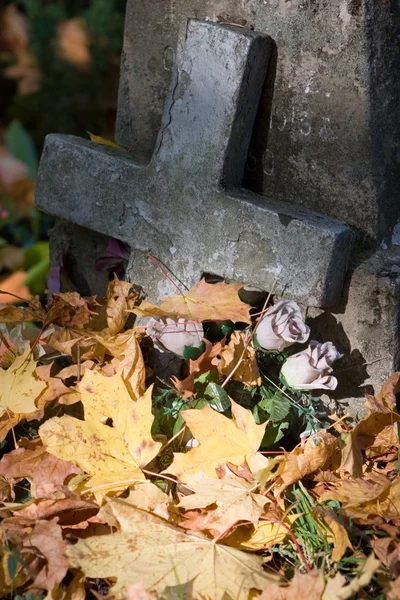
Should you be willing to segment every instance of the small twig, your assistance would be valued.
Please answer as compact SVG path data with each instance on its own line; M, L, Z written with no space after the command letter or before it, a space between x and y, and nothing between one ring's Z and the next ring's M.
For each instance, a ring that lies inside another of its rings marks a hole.
M181 290L169 275L161 264L159 260L157 258L150 254L145 254L146 258L150 259L161 271L166 278L170 281L180 294L184 297L184 293Z
M79 383L81 379L81 359L80 346L78 343L77 348L77 370L78 368L77 375L77 383Z
M311 567L308 563L302 550L293 532L290 527L286 525L283 521L279 521L280 525L282 525L288 532L292 540L295 545L303 563L307 571L310 573L312 572L312 568Z
M0 294L4 294L12 296L16 298L17 299L21 300L23 302L27 302L27 299L25 299L13 293L6 291L4 291L0 289Z
M165 479L175 484L178 484L184 487L190 491L194 493L195 493L195 490L186 485L179 481L165 475L158 473L146 470L147 469L141 469L143 473L147 474L151 476L158 477Z
M20 447L19 446L17 442L15 434L14 427L11 416L7 407L5 407L6 412L11 425L11 429L14 443L16 449Z
M28 357L29 358L33 353L37 345L40 341L40 339L46 329L47 325L43 325L43 327L42 327L34 341L32 343L31 347L31 351Z
M186 423L171 439L166 442L164 446L160 449L160 453L161 452L177 438L180 434L184 432L187 426Z

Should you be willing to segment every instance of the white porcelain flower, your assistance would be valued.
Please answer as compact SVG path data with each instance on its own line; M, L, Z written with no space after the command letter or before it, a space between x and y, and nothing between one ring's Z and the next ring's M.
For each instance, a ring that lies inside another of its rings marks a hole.
M297 342L302 343L308 340L310 333L310 329L305 323L301 310L297 303L293 301L283 300L268 309L258 326L255 332L255 337L259 345L266 350L281 351Z
M332 390L336 389L338 383L336 378L331 375L333 370L332 365L341 355L331 342L327 342L322 344L312 340L309 347L305 350L289 357L284 363L281 370L281 374L289 387L293 389L303 390L320 389Z
M183 358L185 347L199 348L202 344L204 333L202 324L196 321L188 320L182 318L177 321L169 318L164 321L151 318L148 323L146 329L146 334L150 336L155 344L160 350L171 352Z

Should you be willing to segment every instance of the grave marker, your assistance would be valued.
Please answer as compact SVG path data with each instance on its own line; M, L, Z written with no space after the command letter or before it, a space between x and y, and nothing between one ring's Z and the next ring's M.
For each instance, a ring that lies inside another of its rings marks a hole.
M218 14L233 22L248 21L275 40L247 158L244 186L279 201L274 203L258 195L243 203L249 192L239 188L227 190L226 184L239 183L246 149L243 143L236 173L230 172L215 197L218 203L229 202L231 220L227 222L217 250L214 239L205 239L203 257L193 252L199 236L181 236L183 212L189 213L187 223L204 231L213 219L203 208L214 199L213 183L199 196L199 178L190 170L178 191L177 236L200 261L188 265L168 241L169 231L158 231L158 214L170 217L171 200L161 194L160 185L171 191L172 177L151 176L163 205L149 217L147 198L139 197L133 181L137 181L138 163L145 164L159 147L160 136L149 135L133 148L132 154L116 154L87 143L59 137L49 139L38 185L38 201L47 211L63 215L50 235L53 265L65 255L74 280L83 292L102 293L108 279L94 271L94 259L104 253L108 236L94 231L121 233L140 241L132 255L127 275L144 283L153 299L175 291L157 271L142 258L152 239L160 246L163 260L179 272L198 275L201 259L223 249L228 264L237 239L243 261L221 275L251 275L263 272L263 287L270 285L272 273L262 269L273 264L265 244L257 248L258 240L253 231L273 232L281 241L273 247L279 254L284 245L293 259L291 281L283 268L279 280L291 285L277 289L285 295L302 298L311 273L309 293L315 285L317 270L328 285L320 287L319 299L312 293L308 303L321 302L329 287L329 272L333 272L318 255L319 240L304 207L343 220L357 231L357 242L340 300L330 310L308 307L314 336L323 341L332 340L346 356L339 365L337 399L349 401L353 413L363 404L364 392L377 391L393 369L400 369L399 333L400 247L400 149L400 45L400 10L398 1L370 2L366 0L168 0L128 0L121 74L116 140L126 148L155 128L168 126L170 107L179 108L167 95L174 69L182 70L187 23L190 18L218 20ZM249 232L231 208L241 206L254 213ZM295 215L309 240L288 233L284 225L295 226L290 217ZM328 218L328 250L324 246L325 260L331 251L332 263L338 260ZM97 222L100 207L93 205L94 185L107 211L101 223ZM223 172L220 156L210 177ZM215 262L203 262L200 269L215 271ZM81 188L75 178L78 167L86 184ZM266 256L260 267L250 259ZM258 102L259 89L251 98L253 108ZM173 111L174 127L179 124L179 114ZM149 178L155 159L145 172ZM168 146L168 136L164 136L164 152ZM75 225L70 221L82 223L89 229ZM112 228L119 219L122 227ZM186 195L191 189L192 204Z
M127 242L132 247L131 280L143 286L152 301L170 293L170 283L145 257L149 253L159 259L190 288L206 272L270 289L276 279L276 291L313 306L330 306L339 299L350 253L353 233L339 221L287 205L274 202L240 188L250 138L268 62L271 45L268 36L248 30L193 20L187 24L186 41L179 51L178 63L153 157L149 166L139 166L128 153L69 136L48 136L41 163L36 197L38 208L80 225Z

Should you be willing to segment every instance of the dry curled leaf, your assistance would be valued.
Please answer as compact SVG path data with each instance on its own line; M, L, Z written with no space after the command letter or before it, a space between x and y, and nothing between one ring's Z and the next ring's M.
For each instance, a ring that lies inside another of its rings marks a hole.
M398 477L392 482L383 475L376 482L371 479L352 479L343 481L334 488L326 492L321 496L320 501L331 500L336 500L342 503L342 512L357 522L378 524L379 523L389 522L392 520L396 521L400 519L400 478Z
M327 536L328 542L333 542L334 548L330 559L334 562L338 562L343 556L348 549L354 550L348 536L346 528L332 509L326 507L318 506L314 512L317 519L321 518L328 527L332 533ZM321 528L321 534L326 536L326 528Z
M240 331L234 331L231 336L229 344L222 349L218 358L215 358L213 362L218 368L219 373L223 376L229 376L233 371L233 379L247 386L261 386L261 379L255 354L254 348L249 344L245 334Z
M47 590L49 600L56 600L56 595L57 589L66 575L68 568L68 561L66 557L66 544L62 537L62 531L55 519L51 521L38 521L35 525L31 534L25 540L23 544L23 550L38 555L39 559L45 559L46 563L39 571L31 585L32 589Z
M277 486L280 493L290 485L319 470L324 466L334 453L338 451L339 447L339 443L337 438L325 431L321 431L308 438L304 445L295 449L286 455L280 466L276 474L279 476L282 483Z
M18 481L25 478L29 480L31 484L31 494L33 498L42 498L51 497L53 493L61 490L65 480L68 476L74 473L81 473L80 469L72 463L60 459L48 453L38 438L34 440L23 440L19 442L20 447L3 456L0 462L0 476L4 476L9 481Z

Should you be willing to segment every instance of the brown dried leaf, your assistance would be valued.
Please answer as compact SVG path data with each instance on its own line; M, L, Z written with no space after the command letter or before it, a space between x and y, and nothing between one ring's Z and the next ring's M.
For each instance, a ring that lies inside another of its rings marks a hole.
M325 431L321 431L309 437L302 446L295 449L290 453L286 454L276 474L283 483L276 486L280 493L290 485L322 469L335 452L339 452L339 443L337 438Z
M276 583L272 583L265 588L258 600L321 600L325 585L324 572L315 570L309 573L303 574L296 572L288 587L281 587Z
M24 439L19 442L20 447L4 455L0 462L0 475L9 481L13 480L17 481L26 478L31 482L31 493L33 498L45 498L50 497L57 491L62 489L65 479L73 473L78 474L82 472L80 469L70 462L59 459L48 453L42 444L40 439L28 440Z
M91 65L90 41L86 26L85 20L79 17L75 17L61 22L58 26L58 43L60 56L65 60L80 69L86 70Z
M333 541L334 547L331 557L331 559L334 563L340 561L347 549L353 549L352 545L349 539L346 528L341 522L333 510L327 507L318 506L315 512L317 518L321 517L332 532L332 540L328 539L329 542ZM321 528L321 534L326 534L325 530Z
M53 323L62 327L75 328L80 329L87 325L92 318L96 313L96 308L99 306L94 297L83 298L76 292L61 293L53 294L52 298L52 302L47 312L46 319L47 324Z
M400 480L399 476L392 484L385 476L379 476L378 480L374 481L370 479L352 479L347 481L343 481L334 489L328 491L321 496L320 501L322 502L326 500L333 499L342 503L342 511L357 522L378 524L400 519Z
M386 600L399 600L400 596L400 577L398 577L395 581L388 583L385 587L386 596Z
M30 586L31 589L46 590L49 592L48 596L49 600L55 599L55 592L68 571L68 561L66 557L66 545L62 537L62 531L55 519L51 521L38 521L35 526L32 532L23 542L23 551L37 555L41 560L44 556L46 563L37 575L34 581Z
M394 429L394 424L400 421L400 415L386 408L386 412L374 412L361 420L356 425L348 435L345 446L342 451L342 460L340 470L348 472L353 477L362 477L364 459L362 452L371 447L375 446L378 437L382 432L388 428Z
M159 307L143 301L138 307L131 311L141 317L151 316L168 317L175 319L182 318L198 321L207 321L230 320L237 322L251 323L250 312L251 307L240 300L238 293L244 284L228 284L221 282L214 284L207 284L203 278L186 295L173 296L163 299Z
M124 327L129 316L129 310L133 309L139 296L138 292L129 293L132 288L132 284L124 281L120 281L116 275L114 275L114 280L109 283L106 295L106 303L107 301L106 312L108 329L108 333L111 337L117 335Z
M242 383L247 386L261 386L261 379L255 354L255 350L251 345L247 345L246 336L242 331L234 331L231 336L230 342L220 351L220 358L213 359L213 364L217 366L221 376L229 376L234 370L233 379Z
M25 315L24 310L16 307L5 305L0 304L0 323L22 323L25 319ZM2 298L2 295L0 295L0 298Z
M251 323L250 312L250 306L242 302L238 296L238 292L243 286L243 284L227 284L223 282L213 284L209 284L203 279L184 296L173 296L163 299L160 307L165 311L175 315L180 318L192 319L198 321L215 320L230 320L234 322L238 322Z
M54 499L40 499L33 502L20 510L13 512L19 518L28 521L30 520L34 522L41 520L48 520L57 519L57 523L61 526L72 526L86 521L98 513L99 506L91 502L83 500L78 496L74 495L70 497Z
M194 385L195 379L202 374L207 372L214 367L213 362L220 353L223 347L224 347L225 339L213 345L206 338L204 341L206 348L204 353L196 360L189 360L189 375L183 380L179 380L175 377L171 378L172 383L179 393L183 394L185 398L193 395Z
M279 587L278 584L272 583L265 588L258 600L347 600L368 584L371 580L380 563L371 554L367 559L357 575L348 583L344 576L338 573L335 577L325 580L323 571L312 571L306 574L296 573L289 586L285 587Z
M375 397L368 395L365 407L371 412L377 412L396 411L396 394L400 392L400 372L394 372L384 385L378 395Z
M48 365L40 366L36 368L36 373L40 380L44 381L48 387L39 399L38 405L40 408L44 407L52 401L57 399L60 404L71 405L81 400L80 395L78 391L70 387L67 387L59 377L51 377L50 372L53 364Z

